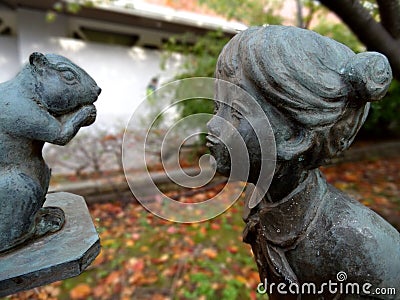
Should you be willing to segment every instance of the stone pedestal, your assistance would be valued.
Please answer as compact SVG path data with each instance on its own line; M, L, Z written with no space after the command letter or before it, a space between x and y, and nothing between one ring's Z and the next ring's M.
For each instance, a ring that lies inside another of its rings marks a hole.
M65 224L61 230L53 234L46 236L8 253L0 255L0 297L79 275L85 270L100 252L100 241L83 197L68 193L61 192L47 195L47 199L44 206L56 206L62 208L65 213Z

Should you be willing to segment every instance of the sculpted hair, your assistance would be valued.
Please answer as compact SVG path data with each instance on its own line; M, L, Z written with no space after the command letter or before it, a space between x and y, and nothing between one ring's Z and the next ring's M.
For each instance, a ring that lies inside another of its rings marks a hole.
M375 52L367 52L356 54L350 49L342 44L311 31L294 27L276 26L251 27L236 35L224 48L218 60L215 77L235 83L250 93L260 102L265 101L274 107L294 123L294 127L301 129L303 138L308 140L303 144L309 146L298 154L308 156L307 163L315 167L322 164L324 159L331 157L348 148L365 119L369 108L369 102L379 100L385 95L392 79L391 68L385 56ZM245 80L254 86L250 91L246 86Z

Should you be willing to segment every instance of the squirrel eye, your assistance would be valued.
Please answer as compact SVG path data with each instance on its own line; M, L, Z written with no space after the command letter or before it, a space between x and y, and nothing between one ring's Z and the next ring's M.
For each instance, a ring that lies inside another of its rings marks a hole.
M68 70L63 70L65 71L61 71L61 76L62 74L63 79L65 79L65 80L70 82L75 80L76 78L75 74L72 72Z

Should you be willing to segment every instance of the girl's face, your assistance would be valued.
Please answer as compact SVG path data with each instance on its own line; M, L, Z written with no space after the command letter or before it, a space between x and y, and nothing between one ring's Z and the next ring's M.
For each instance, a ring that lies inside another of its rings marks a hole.
M275 148L274 137L267 118L261 106L247 93L239 87L224 81L217 81L215 92L215 110L213 118L207 124L209 133L207 137L207 144L213 157L215 158L216 168L218 172L225 176L232 176L232 162L236 169L233 177L236 179L255 183L259 175L261 168L262 154L269 156L273 161L275 158ZM261 150L263 146L263 154Z

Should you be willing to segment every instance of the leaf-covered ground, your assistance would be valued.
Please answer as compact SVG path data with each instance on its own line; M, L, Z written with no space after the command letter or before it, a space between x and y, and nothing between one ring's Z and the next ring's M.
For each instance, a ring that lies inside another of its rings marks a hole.
M11 296L8 299L155 299L268 299L265 295L257 295L256 290L259 279L249 246L242 243L241 236L243 225L241 218L242 204L240 200L224 214L206 222L194 224L177 224L162 220L149 213L140 205L120 202L116 199L109 199L114 201L109 203L92 205L90 210L101 237L102 252L89 269L80 276ZM329 182L352 195L366 205L379 212L399 229L400 227L400 157L394 158L341 164L323 169ZM204 194L192 195L197 202L205 198ZM212 196L212 192L208 191L208 197Z

